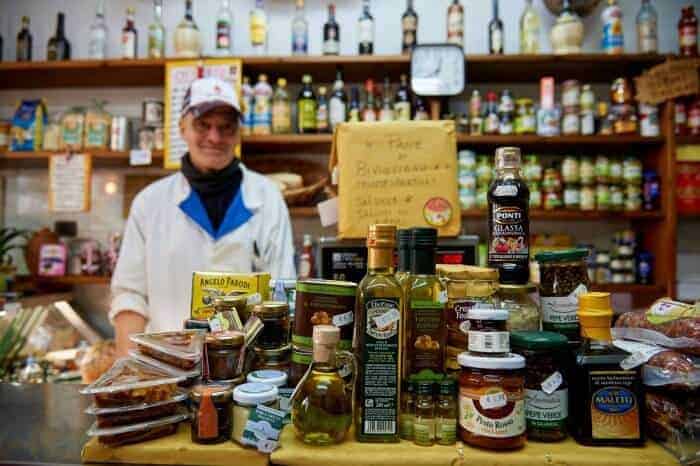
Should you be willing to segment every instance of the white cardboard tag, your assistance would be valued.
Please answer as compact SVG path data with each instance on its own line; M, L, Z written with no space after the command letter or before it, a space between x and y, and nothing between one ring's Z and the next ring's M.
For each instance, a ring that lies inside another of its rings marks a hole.
M334 225L338 223L338 199L339 198L335 197L319 203L318 202L317 207L322 227L326 227Z

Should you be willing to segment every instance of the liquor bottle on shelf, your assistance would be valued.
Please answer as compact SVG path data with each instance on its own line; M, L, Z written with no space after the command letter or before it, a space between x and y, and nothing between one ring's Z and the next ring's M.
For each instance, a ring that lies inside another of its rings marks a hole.
M47 45L47 61L67 60L71 60L71 47L70 43L64 35L65 19L64 13L60 12L57 15L57 24L55 36L50 38Z
M402 53L406 54L411 52L417 43L418 16L413 5L413 0L407 0L407 7L402 16Z
M395 119L401 121L409 121L411 118L411 108L410 91L408 85L407 74L402 74L400 78L400 83L396 93L394 106L395 114Z
M617 0L607 0L608 5L603 11L601 16L603 25L603 30L602 43L601 47L604 53L609 54L620 54L624 53L623 18L622 10L617 3Z
M561 12L550 32L550 39L553 53L558 55L580 53L582 48L584 36L584 26L582 20L572 9L570 0L563 0Z
M261 55L267 53L268 33L267 15L264 8L264 4L263 0L257 0L254 8L250 13L250 38L251 44L254 54Z
M682 14L678 24L679 51L681 56L690 57L694 57L698 56L698 20L696 16L692 5L689 5L682 8Z
M500 125L500 119L498 112L497 94L492 91L488 91L484 115L484 126L483 133L489 135L494 135L498 134Z
M241 135L246 136L251 135L253 130L253 119L254 97L254 93L253 88L250 83L250 78L247 76L243 76L243 80L241 88L241 124Z
M22 16L22 27L17 36L16 58L18 62L27 61L32 61L32 35L29 30L30 20L28 16Z
M134 59L138 58L138 32L135 27L134 15L135 13L134 8L130 7L126 11L126 24L122 30L121 49L121 58L128 59Z
M269 135L272 131L272 107L271 103L273 91L268 81L266 74L260 74L257 82L253 90L254 94L253 125L253 135Z
M363 10L358 22L358 34L359 40L358 51L360 55L369 55L373 54L374 38L374 19L371 14L369 0L363 0Z
M339 55L340 51L340 28L335 18L335 4L330 4L328 8L328 13L329 17L327 22L324 24L323 33L323 55Z
M377 116L375 106L374 83L372 79L367 79L365 84L366 96L366 100L365 105L362 111L362 121L368 122L372 122L377 121Z
M149 25L148 32L148 57L154 59L165 58L165 52L166 34L165 27L162 20L163 10L163 4L162 0L154 0L153 5L153 22Z
M379 114L379 121L394 121L395 119L394 109L392 103L391 90L391 86L390 82L389 77L385 77L383 91L382 105Z
M231 31L233 20L229 0L220 0L220 5L217 13L216 26L216 33L215 54L219 56L226 56L232 54L232 42Z
M287 134L292 132L291 121L291 106L288 92L286 88L287 82L285 78L278 78L276 88L273 96L272 111L272 132L275 134Z
M333 86L333 92L330 98L329 105L329 119L331 130L332 132L338 124L346 121L347 111L347 97L344 88L344 84L342 70L339 68L336 72L336 79Z
M312 237L310 234L304 234L302 246L302 251L300 255L298 280L313 278L314 276L314 259Z
M196 58L200 56L202 48L201 34L194 20L193 5L192 0L186 0L185 15L183 19L178 25L174 34L174 42L175 56L179 57Z
M658 15L650 0L642 0L642 4L640 7L636 20L637 35L638 53L658 53L658 31L657 27L658 21Z
M430 118L425 102L421 96L416 96L415 103L415 110L413 118L414 121L429 120Z
M296 8L294 17L292 21L292 55L308 55L308 22L306 18L304 7L304 0L296 0Z
M312 84L312 78L308 73L302 76L302 87L297 102L298 132L301 134L315 133L317 128L316 119L316 97L313 91Z
M318 133L328 133L330 128L329 121L329 108L327 96L327 88L324 86L320 86L318 90L319 94L317 102L316 111L316 128Z
M459 0L453 0L452 4L449 5L447 13L447 42L453 44L463 47L464 25L464 10Z
M483 135L484 120L482 110L482 100L480 92L476 89L474 89L470 98L469 105L469 133L472 135Z
M402 289L394 275L393 259L396 240L396 229L394 225L374 224L369 227L367 238L368 257L367 262L367 273L358 286L356 302L356 318L354 345L355 355L358 365L358 386L357 413L355 419L355 429L358 441L382 443L399 442L399 393L401 385L400 368L402 355L401 338L403 299Z
M489 54L504 54L504 36L503 23L499 16L499 7L498 0L492 0L493 17L488 26L489 32Z
M538 54L540 47L540 28L541 20L539 15L533 5L533 0L526 0L526 4L520 19L520 53L525 54Z
M351 97L348 112L348 122L361 122L360 94L358 86L353 86L351 89Z

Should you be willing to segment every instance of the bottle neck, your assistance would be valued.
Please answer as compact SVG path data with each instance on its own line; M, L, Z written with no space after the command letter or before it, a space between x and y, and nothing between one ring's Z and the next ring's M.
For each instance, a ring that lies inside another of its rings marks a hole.
M336 349L335 345L331 345L313 344L313 359L314 365L318 365L335 367L336 363Z
M162 7L160 4L156 3L154 6L154 14L155 22L157 23L161 23L162 21Z
M368 272L373 273L379 273L384 272L389 273L393 273L393 248L389 247L370 247L368 250Z
M410 264L411 250L408 248L398 248L398 272L410 272Z
M426 248L417 248L411 249L411 273L414 275L434 275L435 271L435 248L424 247Z
M187 1L186 4L185 18L190 21L192 21L193 18L192 3L191 1Z
M64 16L59 14L58 18L56 32L56 37L61 39L64 35Z
M502 179L516 179L520 178L520 167L503 167L496 170L496 174L497 178Z
M329 7L329 23L333 23L335 20L335 12L333 7Z
M498 20L499 14L498 0L493 0L493 16L494 20Z

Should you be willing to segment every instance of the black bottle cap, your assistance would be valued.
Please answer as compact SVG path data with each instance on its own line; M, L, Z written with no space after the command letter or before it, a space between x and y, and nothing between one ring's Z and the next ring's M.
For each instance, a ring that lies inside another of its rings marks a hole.
M433 228L412 228L411 231L411 239L410 244L411 248L435 248L437 244L437 230Z
M523 285L529 283L529 269L521 267L513 263L498 264L499 274L499 283L506 285Z
M397 245L398 249L406 249L410 248L411 234L411 229L398 229L397 232Z

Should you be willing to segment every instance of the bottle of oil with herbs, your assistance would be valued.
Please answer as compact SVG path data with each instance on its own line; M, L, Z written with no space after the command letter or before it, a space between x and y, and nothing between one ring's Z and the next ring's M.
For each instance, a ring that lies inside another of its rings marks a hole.
M400 428L400 438L406 440L412 440L414 433L415 409L415 383L411 381L403 381L402 385L403 387L400 399L401 401Z
M435 431L437 443L441 445L452 445L456 443L457 426L456 380L451 378L447 378L438 383L438 396L435 408L436 412L435 417Z
M355 377L349 386L341 376L336 360L336 352L340 358L349 359L355 366L352 354L344 351L337 352L336 348L340 340L340 329L332 325L316 325L313 329L313 361L306 373L297 385L291 399L292 408L291 413L292 423L297 437L305 443L319 446L336 444L343 441L352 423L354 405L352 389Z
M358 442L399 442L399 407L401 348L400 341L401 313L403 298L402 289L395 277L393 267L393 257L396 240L396 229L395 225L375 224L370 225L367 240L368 255L367 274L358 285L355 314L355 332L354 345L356 358L358 362L357 413L355 421L355 431Z
M414 430L414 444L422 446L432 446L435 442L435 405L433 397L433 381L427 380L422 380L417 383L417 391L415 411Z

